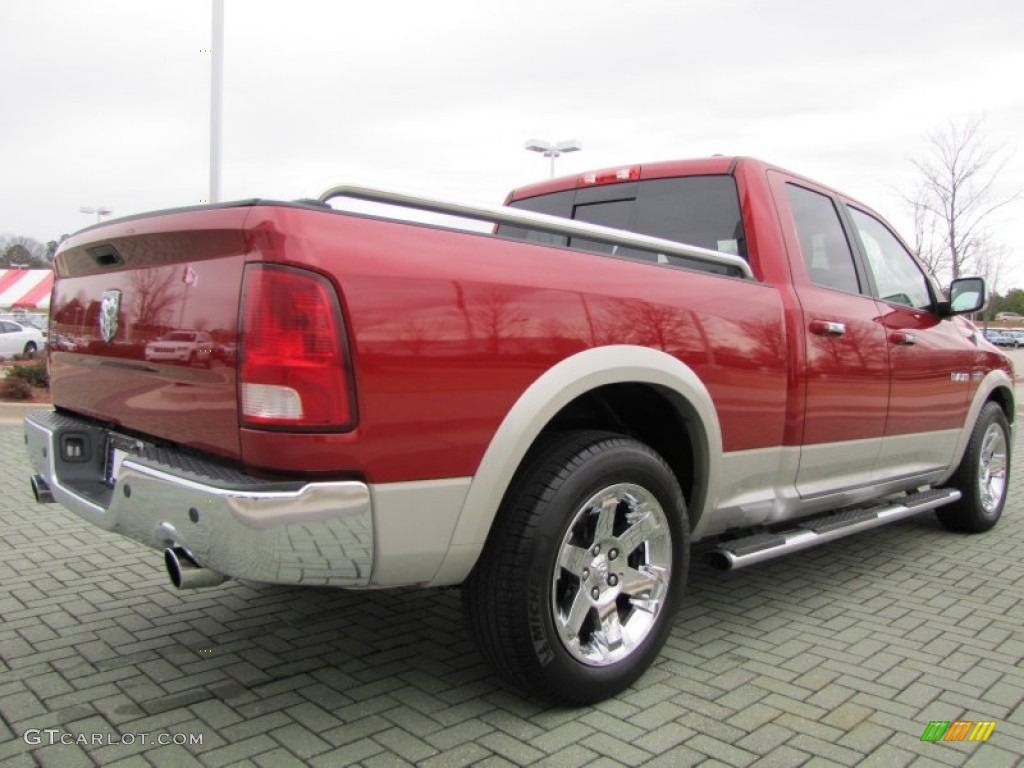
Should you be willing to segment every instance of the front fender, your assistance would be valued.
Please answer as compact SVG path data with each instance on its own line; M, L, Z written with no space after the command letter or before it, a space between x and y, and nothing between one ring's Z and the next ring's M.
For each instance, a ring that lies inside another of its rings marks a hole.
M1000 404L1006 403L1006 413L1011 432L1010 438L1012 446L1016 411L1014 382L1004 370L996 369L988 372L980 383L971 403L964 426L958 440L950 468L936 485L941 485L949 479L960 465L967 448L970 438L983 406L995 396Z

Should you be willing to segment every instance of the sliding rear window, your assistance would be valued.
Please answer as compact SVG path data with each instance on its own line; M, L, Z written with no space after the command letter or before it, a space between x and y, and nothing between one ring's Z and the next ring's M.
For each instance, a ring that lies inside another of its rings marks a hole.
M512 207L584 221L697 246L746 258L747 252L735 180L730 175L669 178L575 189L516 201ZM644 261L668 264L706 271L728 273L729 269L678 256L628 248L581 238L571 238L517 227L501 226L498 231L503 236L555 245L567 245L574 248Z

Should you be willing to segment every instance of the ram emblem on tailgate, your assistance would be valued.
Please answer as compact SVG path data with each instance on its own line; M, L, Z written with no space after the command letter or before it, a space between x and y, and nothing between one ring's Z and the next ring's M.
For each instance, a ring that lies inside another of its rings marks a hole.
M101 335L105 342L110 343L117 334L119 327L119 316L121 300L121 291L113 289L104 292L102 297L99 324Z

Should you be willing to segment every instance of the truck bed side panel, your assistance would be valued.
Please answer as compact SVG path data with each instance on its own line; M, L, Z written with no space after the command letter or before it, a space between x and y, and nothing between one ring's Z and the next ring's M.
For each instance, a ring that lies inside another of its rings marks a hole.
M782 443L787 387L785 339L781 303L776 289L749 281L431 227L295 209L256 208L249 225L266 232L288 232L287 242L275 257L311 266L334 277L342 293L352 344L360 418L356 433L305 437L243 430L241 450L250 465L321 471L357 466L372 483L472 475L499 423L525 389L553 365L584 348L616 344L637 344L661 349L691 365L711 392L720 418L726 451L778 446Z

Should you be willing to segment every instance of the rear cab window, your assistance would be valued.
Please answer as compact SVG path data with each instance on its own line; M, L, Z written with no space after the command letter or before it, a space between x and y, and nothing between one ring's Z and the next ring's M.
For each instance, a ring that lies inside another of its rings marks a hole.
M625 230L747 258L747 252L736 182L731 175L708 175L654 179L580 188L522 199L511 203L512 207ZM721 274L732 274L728 267L675 255L623 247L581 238L571 238L503 224L498 230L499 235L534 242L568 247L635 260Z

